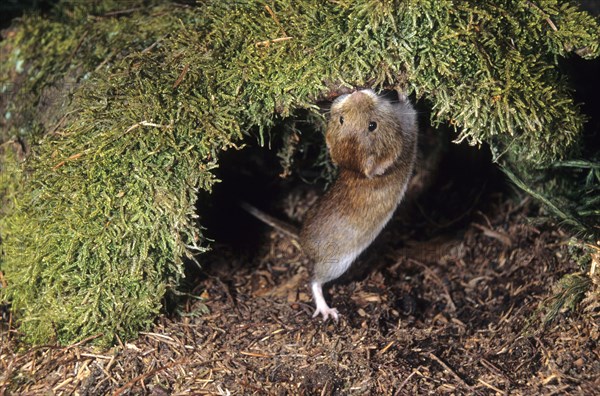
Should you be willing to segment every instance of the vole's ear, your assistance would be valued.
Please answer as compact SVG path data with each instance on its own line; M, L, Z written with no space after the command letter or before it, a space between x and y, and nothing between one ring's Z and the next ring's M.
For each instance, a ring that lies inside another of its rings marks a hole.
M366 158L364 169L364 173L367 178L371 178L383 175L389 168L393 164L395 159L390 156L377 160L375 155L371 155Z

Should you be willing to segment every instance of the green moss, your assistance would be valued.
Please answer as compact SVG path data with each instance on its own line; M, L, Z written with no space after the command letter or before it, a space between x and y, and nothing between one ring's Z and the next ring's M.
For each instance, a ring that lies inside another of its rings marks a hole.
M2 119L1 141L19 137L33 148L26 162L7 175L14 207L0 220L3 254L0 265L8 284L0 296L11 301L27 340L37 343L56 338L63 344L101 333L100 342L111 343L117 335L126 339L149 325L160 309L163 296L180 282L183 259L206 249L194 206L199 193L210 193L220 151L238 146L245 134L254 133L263 141L274 124L303 110L309 119L321 118L314 101L343 86L399 87L430 102L433 122L452 122L460 132L459 139L490 143L498 159L507 149L522 165L543 167L573 151L583 120L556 68L557 58L575 50L588 57L598 56L599 27L595 20L563 1L514 2L461 2L422 0L390 1L276 1L272 3L205 1L189 6L137 0L118 13L120 1L62 2L51 17L27 16L0 49L11 57L0 66L0 83L14 85L5 107L13 117Z

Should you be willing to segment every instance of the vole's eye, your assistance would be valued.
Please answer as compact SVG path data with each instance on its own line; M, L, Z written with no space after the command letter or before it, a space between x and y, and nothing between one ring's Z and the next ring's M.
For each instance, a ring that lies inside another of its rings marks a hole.
M341 115L339 119L340 125L343 125L344 121L344 117L342 116Z
M377 123L375 122L370 122L368 126L368 130L372 132L373 131L377 128Z

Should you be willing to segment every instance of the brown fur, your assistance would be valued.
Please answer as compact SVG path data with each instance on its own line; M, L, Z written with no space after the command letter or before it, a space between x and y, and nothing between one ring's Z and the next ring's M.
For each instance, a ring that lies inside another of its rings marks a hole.
M402 100L396 104L375 96L371 91L360 91L338 99L333 105L326 135L326 140L332 160L339 166L339 176L333 185L307 213L300 235L300 242L305 252L314 263L314 287L337 278L345 271L357 255L365 249L381 231L400 202L413 169L416 153L417 129L415 112L409 103ZM376 130L368 131L369 125L372 121L377 123ZM328 314L321 312L326 320ZM316 315L320 312L318 303ZM339 120L343 116L343 125ZM331 315L337 319L337 313Z

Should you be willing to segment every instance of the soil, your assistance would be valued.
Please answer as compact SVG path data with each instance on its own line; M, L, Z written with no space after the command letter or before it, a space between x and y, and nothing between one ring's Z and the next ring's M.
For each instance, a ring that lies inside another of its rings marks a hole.
M307 285L311 268L294 240L266 227L252 229L252 245L215 243L213 251L203 256L204 272L189 275L190 294L176 307L178 313L159 317L152 330L108 350L96 350L89 339L68 347L46 346L24 349L14 331L1 333L0 394L121 395L264 395L538 395L600 395L600 325L597 312L585 312L581 303L575 310L563 310L549 324L543 324L544 302L550 301L562 276L580 271L568 234L552 223L533 224L530 219L542 212L527 198L493 188L472 189L476 182L453 199L450 192L462 191L455 179L447 183L435 183L437 190L408 200L375 244L358 261L349 274L328 287L328 301L342 313L339 324L312 318L313 307ZM292 193L279 206L288 211L311 201L311 192L302 192L297 200ZM449 219L444 219L449 205L457 208ZM480 182L491 175L483 173Z
M6 326L11 314L3 309L0 331L0 395L512 395L600 395L600 283L596 274L589 296L572 310L562 309L551 322L543 322L551 303L556 301L561 278L587 270L592 260L600 268L600 249L592 257L572 247L570 232L553 223L538 221L545 214L532 200L498 187L498 175L477 162L464 161L464 151L432 165L434 176L422 171L413 181L413 194L372 247L364 253L348 274L327 288L327 300L342 314L339 324L312 318L313 307L308 286L311 268L295 241L231 210L240 192L271 184L264 181L238 182L239 191L226 190L216 202L225 203L207 218L209 230L215 230L213 250L202 257L203 271L190 271L187 281L188 293L135 340L124 340L108 351L93 347L93 337L66 347L51 345L30 348L20 342L18 333ZM587 126L592 131L600 130L597 114L598 90L588 76L597 76L598 62L571 60L577 99L586 114L594 116ZM314 197L314 191L294 193L287 190L274 205L263 203L262 208L278 208L281 215L298 221ZM584 1L584 5L598 14L598 2ZM217 226L228 213L230 218L219 231ZM259 202L266 198L260 192L252 201ZM598 132L593 132L590 140L597 143ZM223 180L237 180L229 175L221 175Z

